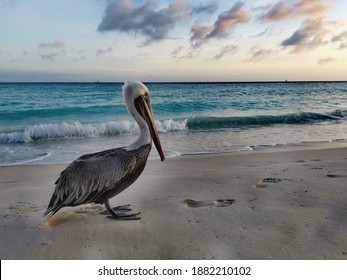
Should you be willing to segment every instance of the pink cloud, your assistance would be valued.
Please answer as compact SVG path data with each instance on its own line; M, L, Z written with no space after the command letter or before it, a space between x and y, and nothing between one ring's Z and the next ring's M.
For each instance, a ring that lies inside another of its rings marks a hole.
M40 43L38 46L38 48L45 49L53 48L57 48L60 49L65 47L65 42L56 40L54 42L50 43Z
M288 2L279 2L274 5L268 12L261 16L261 19L265 21L280 21L287 20L304 16L309 17L322 17L335 5L331 3L329 4L325 4L320 0L300 0L293 4L288 4Z
M233 7L229 10L219 15L218 18L213 25L207 26L202 25L200 21L196 21L191 29L192 35L190 39L192 44L192 48L198 48L203 44L208 42L212 38L223 38L227 37L236 25L248 22L251 20L252 16L250 12L242 9L243 5L241 2L236 2Z
M282 41L281 45L285 47L294 47L293 52L295 53L316 48L327 43L325 39L328 35L332 33L332 31L324 28L324 17L313 19L308 19L304 21L299 29L294 32L290 37Z

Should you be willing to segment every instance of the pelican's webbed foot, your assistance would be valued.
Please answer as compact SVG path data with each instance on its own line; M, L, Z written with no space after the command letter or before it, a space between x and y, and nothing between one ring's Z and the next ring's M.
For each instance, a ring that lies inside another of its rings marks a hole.
M123 205L111 208L114 212L120 212L122 213L131 211L130 204L126 204L128 205ZM105 210L99 213L102 215L109 215L110 213L110 211L109 210Z
M140 214L140 212L132 214L124 214L132 210L128 207L131 205L124 205L112 208L110 207L108 199L105 203L105 206L107 210L100 213L103 214L111 214L111 216L107 216L108 218L118 220L138 220L142 218L140 217L136 216Z

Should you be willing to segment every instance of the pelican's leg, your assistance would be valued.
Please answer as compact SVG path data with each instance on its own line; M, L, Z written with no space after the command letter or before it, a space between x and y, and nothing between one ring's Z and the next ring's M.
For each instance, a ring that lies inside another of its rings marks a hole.
M130 207L129 209L130 205L131 204L126 204L128 205L123 205L115 207L112 208L113 211L118 212L128 212L132 210ZM105 210L99 213L102 215L108 215L110 212L107 210Z
M133 214L127 214L129 215L123 214L118 214L114 211L119 207L115 207L115 210L110 207L109 202L107 199L104 204L105 204L105 206L108 211L112 216L107 216L108 218L122 220L137 220L142 218L136 216L140 214L140 212ZM121 210L121 208L123 213L124 211L124 206L119 206L121 207L117 210ZM131 210L132 209L125 209L125 212L127 212Z

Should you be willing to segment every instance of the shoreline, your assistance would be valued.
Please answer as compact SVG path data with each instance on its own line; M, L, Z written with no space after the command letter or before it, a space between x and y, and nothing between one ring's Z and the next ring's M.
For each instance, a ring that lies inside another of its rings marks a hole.
M307 142L287 144L262 145L250 146L249 149L244 147L244 148L237 150L214 151L200 152L189 152L181 153L174 151L170 151L166 154L166 158L194 157L207 156L213 156L233 154L253 153L266 152L293 151L309 149L315 149L336 148L347 147L347 140L344 139L340 140L327 141L313 142ZM69 161L63 162L37 162L51 155L52 154L48 152L47 154L40 157L36 159L30 159L23 162L17 163L10 163L0 164L0 168L5 167L32 166L59 165L67 165L80 156L82 156L82 153L75 158ZM161 159L158 157L153 158L150 156L147 161L155 161ZM90 153L96 152L98 151L90 151Z
M347 259L347 195L345 182L347 177L347 143L339 142L265 149L236 153L172 157L163 162L151 159L140 178L125 191L111 200L112 206L130 203L134 212L141 211L141 221L113 221L99 214L103 206L90 204L72 208L65 208L49 219L44 219L42 215L53 191L55 180L67 164L56 164L8 166L0 166L0 202L1 212L0 233L1 259Z

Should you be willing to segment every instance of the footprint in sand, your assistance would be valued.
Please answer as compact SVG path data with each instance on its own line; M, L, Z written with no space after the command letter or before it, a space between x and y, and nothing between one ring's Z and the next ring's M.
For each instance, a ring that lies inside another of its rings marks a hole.
M345 175L341 174L330 173L325 175L328 177L331 178L336 178L347 177Z
M276 178L264 178L262 179L257 183L252 186L255 188L265 188L270 184L275 183L279 183L283 180L282 179Z
M198 201L191 199L190 199L183 200L187 207L193 208L204 207L224 207L228 206L232 204L237 200L233 199L221 199L202 201Z

